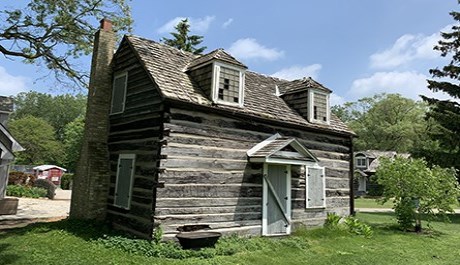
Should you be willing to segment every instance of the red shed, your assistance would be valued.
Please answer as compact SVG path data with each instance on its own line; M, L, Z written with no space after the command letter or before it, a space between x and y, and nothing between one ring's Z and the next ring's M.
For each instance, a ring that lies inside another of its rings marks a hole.
M34 169L34 173L38 180L39 179L48 179L54 183L56 185L60 185L62 175L67 171L67 170L61 167L54 165L43 165L32 168Z

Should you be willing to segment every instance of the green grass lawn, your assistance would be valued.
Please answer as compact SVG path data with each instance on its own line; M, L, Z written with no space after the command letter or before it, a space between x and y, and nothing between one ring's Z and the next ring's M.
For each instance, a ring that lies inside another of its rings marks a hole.
M103 227L89 223L62 221L54 223L40 224L12 230L0 231L0 264L122 264L285 264L402 264L406 265L415 264L458 264L460 259L460 250L458 246L460 239L460 215L452 215L452 223L432 222L432 229L423 234L403 233L396 229L394 217L391 213L359 213L357 218L373 226L374 236L368 239L361 236L351 235L344 231L321 229L315 229L298 231L291 237L281 239L261 238L223 240L216 249L235 250L236 254L230 255L221 255L210 258L197 258L178 259L152 258L124 251L122 247L109 248L102 244L96 240L111 232ZM199 252L204 257L210 252L205 251ZM137 247L141 248L142 244Z
M387 208L390 209L394 206L393 205L391 201L387 202L384 204L383 205L377 202L376 199L370 198L355 198L354 203L355 201L355 208L378 208L383 209ZM455 209L460 209L460 205L456 205L452 207Z
M355 201L355 208L387 208L391 209L392 208L392 204L391 202L387 202L383 205L379 203L377 203L376 199L368 198L355 198L354 203Z

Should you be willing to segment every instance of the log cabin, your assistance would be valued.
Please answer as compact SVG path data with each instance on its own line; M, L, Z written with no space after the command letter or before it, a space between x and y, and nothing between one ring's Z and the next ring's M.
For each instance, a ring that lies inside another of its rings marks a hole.
M353 168L352 143L354 133L330 111L330 89L310 78L289 81L253 72L223 49L218 49L203 55L197 55L137 36L124 36L110 62L110 73L112 88L107 139L109 166L109 175L105 217L115 228L127 231L141 237L150 238L154 230L161 228L166 239L174 237L178 232L201 229L246 235L288 235L298 226L314 226L323 224L328 213L347 215L353 212L352 187ZM103 42L102 38L111 28L109 21L102 21L101 33L95 40ZM95 43L95 53L105 52ZM93 73L91 78L97 80L97 75ZM93 53L93 61L99 56Z

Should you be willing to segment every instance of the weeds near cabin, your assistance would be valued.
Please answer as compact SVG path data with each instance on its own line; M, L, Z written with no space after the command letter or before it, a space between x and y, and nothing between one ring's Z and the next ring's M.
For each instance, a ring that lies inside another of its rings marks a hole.
M351 216L345 217L344 218L334 213L328 213L326 221L324 227L330 230L345 230L352 234L357 235L361 235L367 238L371 238L373 234L372 228L368 225L355 218Z

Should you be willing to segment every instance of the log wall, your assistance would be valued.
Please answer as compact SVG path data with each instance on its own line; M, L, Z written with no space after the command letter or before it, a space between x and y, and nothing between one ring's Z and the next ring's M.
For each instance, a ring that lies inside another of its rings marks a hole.
M263 164L247 163L246 151L277 132L284 136L295 137L320 159L320 165L326 166L326 209L316 210L305 209L305 175L299 167L292 167L292 218L295 225L317 225L324 222L327 212L336 212L342 215L349 214L349 175L350 151L350 138L268 125L245 119L227 118L220 115L193 110L189 110L171 106L167 111L164 127L166 144L162 147L161 154L159 181L165 187L157 189L157 198L155 210L155 222L162 227L166 237L173 237L180 227L186 225L208 225L213 229L223 232L235 232L261 234L262 216L262 176Z
M127 231L136 235L147 238L151 237L153 226L152 208L154 204L156 179L158 167L161 140L163 128L163 102L154 84L138 61L128 44L124 42L116 55L114 61L114 74L122 73L123 69L128 69L128 78L125 108L123 113L110 116L109 150L110 154L110 188L108 198L108 219L115 228ZM133 186L130 209L126 210L113 206L115 189L118 158L120 154L136 154Z

